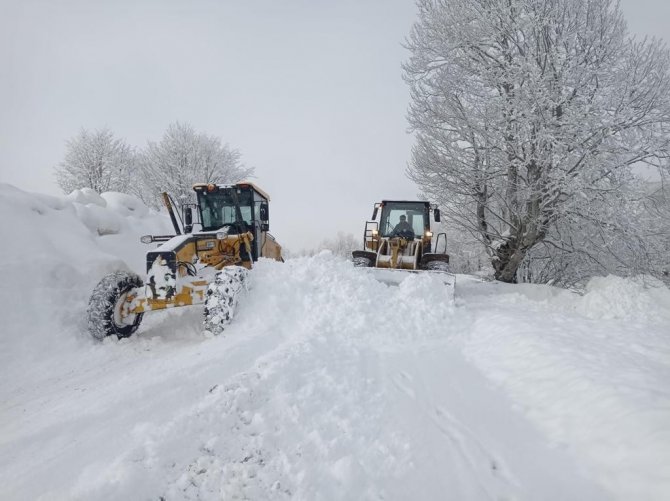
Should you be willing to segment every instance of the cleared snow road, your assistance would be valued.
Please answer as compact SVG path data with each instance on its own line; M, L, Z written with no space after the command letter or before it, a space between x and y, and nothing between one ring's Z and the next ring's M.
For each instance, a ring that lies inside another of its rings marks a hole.
M477 290L464 287L460 307L445 303L439 283L427 276L412 277L397 287L388 287L354 270L350 264L325 255L286 262L261 262L254 272L250 291L225 336L206 340L200 333L200 312L196 309L149 316L136 337L96 345L82 337L71 352L57 352L57 360L40 358L19 378L3 385L0 452L0 499L456 499L615 499L588 473L591 466L568 447L556 445L519 411L519 406L494 385L463 356L472 346L471 332L477 328L478 314L467 302L476 303Z

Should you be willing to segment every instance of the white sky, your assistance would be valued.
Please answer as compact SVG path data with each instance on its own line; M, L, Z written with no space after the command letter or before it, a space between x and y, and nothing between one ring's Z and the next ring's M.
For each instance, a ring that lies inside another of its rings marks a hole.
M52 170L64 156L64 143L82 127L93 129L106 126L133 145L141 148L149 140L159 140L168 124L179 119L240 149L246 164L256 167L256 182L271 195L271 230L289 250L311 247L343 230L360 236L373 204L383 198L416 198L419 189L404 177L412 142L405 119L409 96L399 66L409 55L401 45L413 22L416 10L412 0L178 0L60 0L0 0L0 179L26 190L58 194ZM624 0L622 4L632 32L667 38L670 3L665 0Z

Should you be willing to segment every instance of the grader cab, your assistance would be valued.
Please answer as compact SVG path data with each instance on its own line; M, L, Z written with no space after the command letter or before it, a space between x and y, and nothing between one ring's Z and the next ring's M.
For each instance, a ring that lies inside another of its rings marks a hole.
M146 252L146 278L126 271L117 271L103 278L95 288L89 301L88 314L88 330L97 340L112 335L122 338L132 335L137 329L145 312L204 303L205 330L217 335L232 320L240 292L244 286L247 272L261 256L282 261L281 247L269 232L269 196L252 183L239 183L234 185L198 184L193 186L196 196L196 203L183 205L179 219L168 195L162 194L175 230L175 235L143 236L142 243L159 243L157 249Z

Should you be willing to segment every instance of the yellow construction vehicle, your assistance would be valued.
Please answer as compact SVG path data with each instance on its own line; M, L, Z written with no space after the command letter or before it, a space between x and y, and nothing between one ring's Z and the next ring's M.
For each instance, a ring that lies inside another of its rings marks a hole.
M163 198L175 230L175 235L143 236L142 243L159 243L158 247L146 254L146 279L128 271L118 271L105 276L95 288L88 304L88 328L92 336L100 340L113 334L120 338L131 336L138 328L145 312L204 303L204 330L217 335L232 320L238 300L238 293L244 288L247 272L260 257L282 261L281 247L269 232L269 196L254 184L245 182L232 185L194 184L197 203L183 205L179 222L169 195L164 193Z
M397 283L403 279L407 273L417 273L427 271L440 273L446 283L453 285L453 276L449 273L449 256L446 251L447 242L446 233L434 234L430 225L431 213L436 223L441 221L439 208L425 201L395 201L385 200L374 205L372 220L366 222L363 240L363 250L353 251L353 262L356 267L370 268L375 271L375 276L385 282Z

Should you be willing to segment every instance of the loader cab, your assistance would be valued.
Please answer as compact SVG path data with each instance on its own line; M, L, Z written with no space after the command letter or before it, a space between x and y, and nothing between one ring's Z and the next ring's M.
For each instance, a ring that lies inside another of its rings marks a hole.
M249 231L253 234L252 251L253 261L257 261L262 252L261 246L266 237L266 233L269 229L269 198L267 194L251 183L239 183L235 185L200 184L193 186L197 196L199 214L203 232L217 232L225 229L230 234L239 234Z
M430 231L430 205L428 202L412 201L382 201L380 205L381 209L381 215L379 225L379 231L382 237L389 237L394 236L394 231L403 219L411 226L414 234L414 238L422 238L426 231Z
M428 270L449 262L449 256L446 252L446 232L438 233L435 238L430 226L431 212L436 223L441 222L439 209L426 201L384 201L375 203L371 219L366 221L363 239L363 249L352 251L353 266L415 270ZM438 250L440 242L443 242L442 250ZM439 262L435 266L432 262Z

